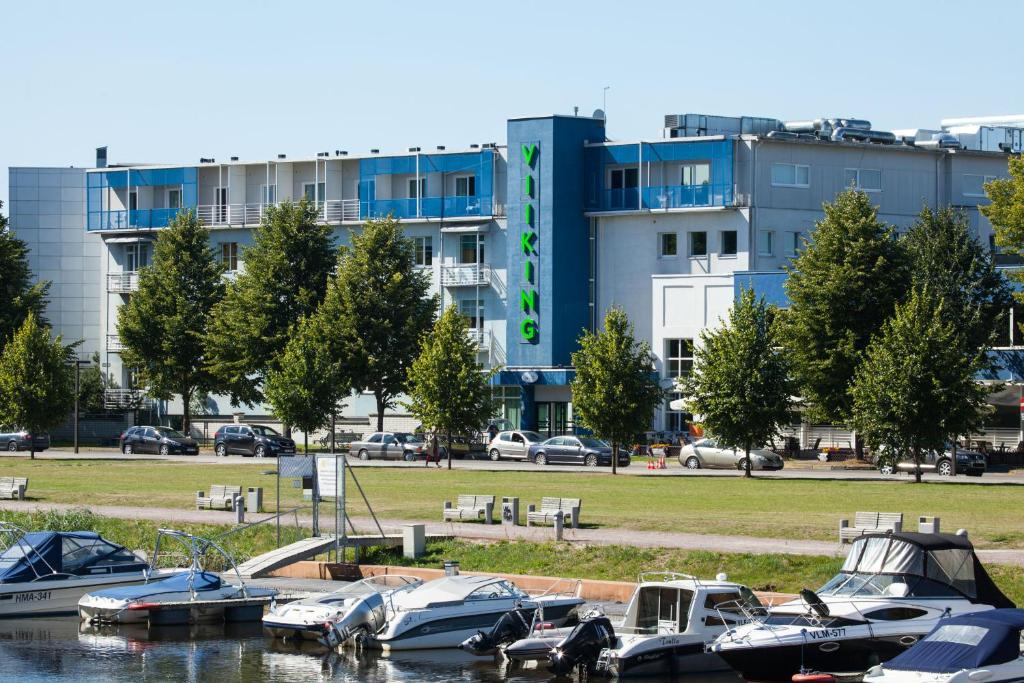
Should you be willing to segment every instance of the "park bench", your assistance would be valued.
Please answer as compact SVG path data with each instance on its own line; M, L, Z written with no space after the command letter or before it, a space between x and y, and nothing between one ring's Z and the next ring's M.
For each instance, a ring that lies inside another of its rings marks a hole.
M849 526L849 520L841 519L839 525L840 543L854 540L864 534L894 532L902 531L903 513L877 512L856 512L853 526Z
M23 477L0 477L0 498L16 499L21 500L25 499L25 495L28 485L28 479Z
M210 490L210 495L206 496L204 491L196 491L196 503L197 509L206 509L233 510L234 498L241 496L241 486L219 485L211 485Z
M581 499L573 498L543 497L539 511L532 505L528 506L527 519L527 527L534 523L554 523L556 514L560 511L563 515L563 522L567 519L571 520L571 528L578 528L581 503Z
M445 501L443 512L443 521L453 520L464 521L468 519L477 520L483 515L485 524L492 524L495 496L479 495L459 495L455 506L453 507L450 501Z

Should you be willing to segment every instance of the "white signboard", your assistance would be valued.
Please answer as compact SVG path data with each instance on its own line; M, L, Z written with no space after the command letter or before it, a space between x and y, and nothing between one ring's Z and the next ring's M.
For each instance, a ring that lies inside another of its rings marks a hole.
M316 472L321 500L333 499L340 492L341 482L338 477L343 473L344 461L341 455L316 455Z

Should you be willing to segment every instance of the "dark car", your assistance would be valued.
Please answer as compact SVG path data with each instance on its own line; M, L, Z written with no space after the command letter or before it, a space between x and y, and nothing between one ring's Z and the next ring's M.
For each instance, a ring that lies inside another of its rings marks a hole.
M556 436L537 444L531 445L528 452L528 460L539 465L552 464L566 464L585 465L590 467L603 466L611 466L612 458L612 448L603 441L587 437L565 436ZM620 447L618 461L620 467L629 465L631 461L628 448Z
M29 450L33 443L35 452L46 450L50 447L50 439L49 434L44 432L32 434L26 430L18 428L5 429L0 427L0 446L9 451L14 452L21 450Z
M198 455L199 449L196 440L168 427L154 426L136 426L128 429L120 436L120 449L124 454L129 455L139 453Z
M982 476L987 468L986 456L980 452L957 449L956 454L956 473L972 476ZM949 476L953 474L952 455L951 445L940 454L932 450L924 454L920 466L922 473L934 472L942 476ZM892 458L882 458L879 462L879 469L882 474L891 474L895 472L906 473L913 473L916 468L912 458L899 460L894 462Z
M294 441L281 435L269 426L255 424L226 425L217 430L214 437L214 450L217 456L226 456L230 454L238 454L259 457L293 456L297 450Z

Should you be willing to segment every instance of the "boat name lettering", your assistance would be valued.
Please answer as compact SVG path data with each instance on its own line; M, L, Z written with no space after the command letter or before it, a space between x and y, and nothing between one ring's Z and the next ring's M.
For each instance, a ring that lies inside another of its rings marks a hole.
M42 601L49 600L51 597L51 591L36 591L32 592L15 594L15 603L27 602Z
M814 631L809 631L808 634L812 639L819 640L824 640L845 637L845 628L825 628Z

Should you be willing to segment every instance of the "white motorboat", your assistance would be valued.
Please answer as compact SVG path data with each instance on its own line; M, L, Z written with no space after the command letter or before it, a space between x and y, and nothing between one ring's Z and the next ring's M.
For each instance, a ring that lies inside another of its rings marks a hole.
M577 609L585 602L575 594L554 593L532 596L519 589L510 581L499 577L456 575L430 581L410 590L390 595L386 602L386 620L380 630L363 638L364 645L388 651L458 647L462 641L480 630L489 630L506 613L515 608L526 610L532 619L533 610L543 609L545 620L558 627L575 618ZM335 629L329 643L334 644L344 642Z
M235 622L260 620L266 605L276 596L277 590L246 587L229 553L212 541L179 531L159 529L153 561L155 567L159 559L161 539L166 537L182 543L191 555L191 565L188 570L142 584L96 591L83 596L77 605L81 619L93 623L148 623L152 625L163 625L220 621ZM218 574L204 570L202 564L203 558L210 551L217 552L237 577L238 585L228 584Z
M863 679L865 683L972 683L978 681L993 683L1024 682L1024 656L1021 649L1024 626L1024 609L995 609L941 620L936 628L917 644L888 662L875 666L866 673Z
M325 640L329 626L335 626L344 640L357 629L361 628L370 633L376 632L385 621L386 603L395 593L411 590L424 582L420 579L409 576L387 574L367 578L347 585L339 590L293 602L273 606L263 618L263 626L273 637L312 640Z
M70 614L75 614L80 597L96 589L142 583L151 576L149 563L125 548L102 538L98 533L83 531L59 532L51 531L27 532L11 524L0 522L0 543L4 549L0 556L0 618Z
M975 555L967 536L946 534L892 533L865 535L854 542L839 574L816 592L804 589L799 599L778 605L764 612L749 612L751 622L731 629L717 639L712 649L741 674L761 680L789 680L795 674L810 671L861 674L879 663L892 659L929 633L941 619L972 612L1015 606L995 585Z

